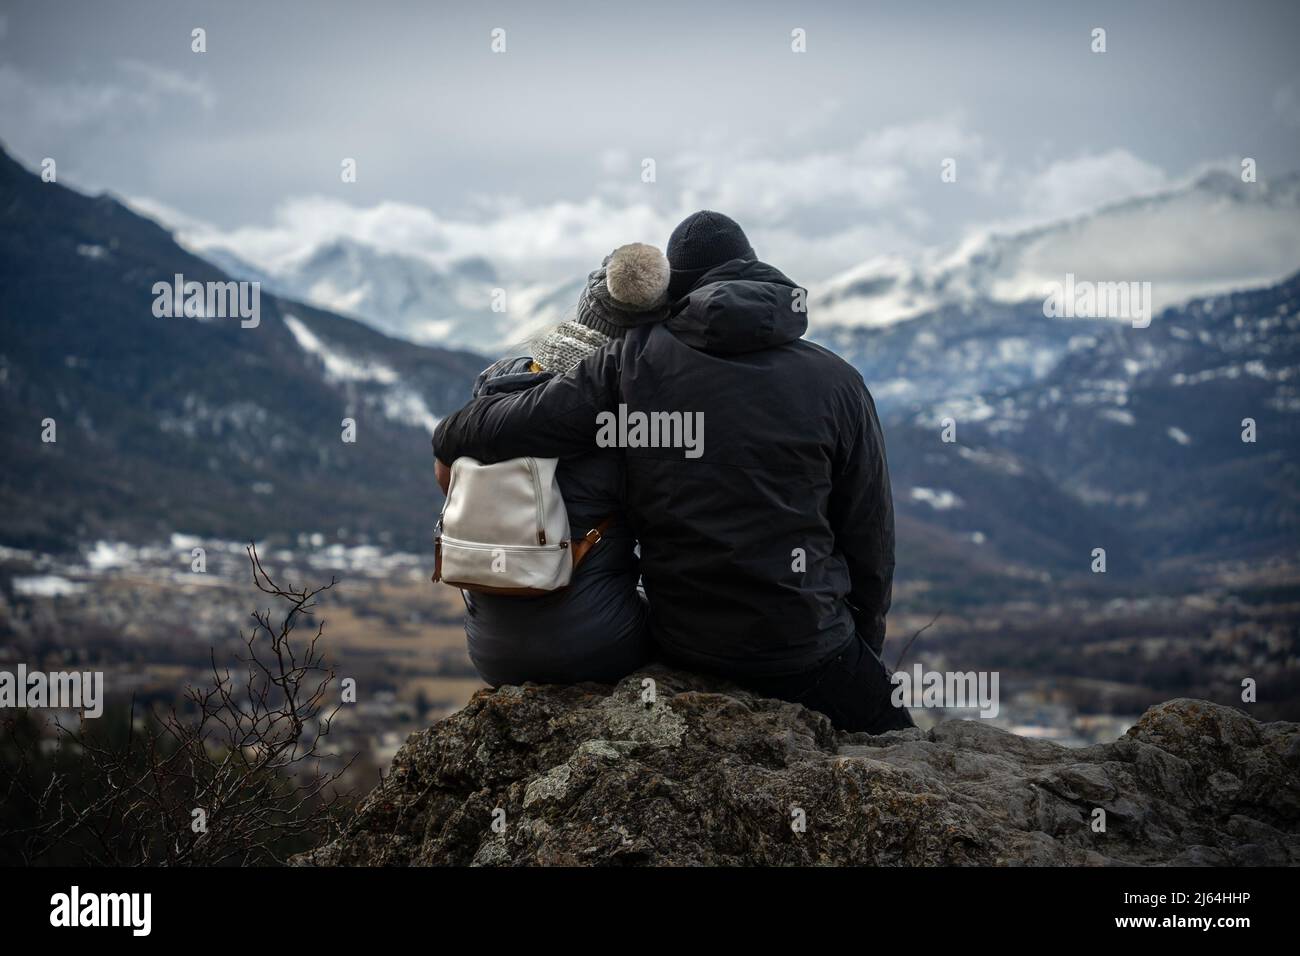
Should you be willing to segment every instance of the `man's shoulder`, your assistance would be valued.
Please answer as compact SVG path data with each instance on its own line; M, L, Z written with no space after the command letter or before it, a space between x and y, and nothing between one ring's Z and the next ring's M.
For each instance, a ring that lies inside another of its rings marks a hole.
M823 377L827 386L861 388L865 384L862 376L856 368L836 353L814 342L801 338L790 345L811 368L815 369L817 375Z
M792 344L806 351L821 361L826 363L828 368L837 368L848 374L858 374L853 366L835 352L806 338L801 338Z
M810 391L814 392L839 421L860 421L863 417L874 418L876 414L874 400L862 375L855 367L833 351L810 341L802 339L793 344L798 346L807 366L800 376L801 380L808 382Z

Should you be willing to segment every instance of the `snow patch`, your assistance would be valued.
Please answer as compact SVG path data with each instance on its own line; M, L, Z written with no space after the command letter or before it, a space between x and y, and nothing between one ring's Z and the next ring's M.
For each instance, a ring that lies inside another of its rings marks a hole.
M345 383L370 382L387 388L374 401L389 420L423 429L431 435L439 421L418 392L402 382L400 375L392 368L380 362L352 357L327 345L294 315L285 315L285 322L298 344L304 351L316 357L323 363L327 381L336 384Z
M983 467L1011 476L1018 476L1023 474L1023 469L1017 461L1011 455L963 446L958 446L958 455Z
M87 585L80 582L74 582L59 575L48 575L17 576L12 579L15 594L33 597L62 597L78 594L86 591Z
M86 556L86 563L92 571L102 571L130 565L135 559L133 549L125 543L100 540L96 542L94 546Z
M422 397L411 389L405 388L394 388L385 393L381 400L384 413L390 420L425 429L431 436L440 420L430 410Z
M374 361L353 358L328 346L295 316L286 314L283 320L300 347L306 352L318 358L324 365L327 379L335 383L349 381L372 381L381 384L394 384L399 378L397 372L388 366Z
M949 510L963 507L964 503L960 497L948 490L939 490L918 486L911 489L910 496L912 500L928 504L933 510Z

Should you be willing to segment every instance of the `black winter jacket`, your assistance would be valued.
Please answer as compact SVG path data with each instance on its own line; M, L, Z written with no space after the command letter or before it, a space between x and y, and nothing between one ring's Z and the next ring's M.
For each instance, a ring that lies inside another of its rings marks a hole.
M479 398L441 422L434 436L435 453L446 463L466 454L487 462L525 455L564 457L596 448L601 412L652 413L703 413L702 455L690 458L682 447L625 447L628 513L641 548L641 569L651 608L651 632L668 659L681 665L734 678L791 675L811 670L842 651L857 630L877 652L883 641L894 567L894 518L884 442L873 402L859 374L838 356L801 338L807 324L797 286L776 269L759 261L732 260L704 276L664 322L633 329L565 374L527 392Z

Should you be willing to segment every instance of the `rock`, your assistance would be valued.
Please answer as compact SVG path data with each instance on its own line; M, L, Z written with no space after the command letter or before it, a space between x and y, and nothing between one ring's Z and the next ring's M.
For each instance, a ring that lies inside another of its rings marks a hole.
M837 733L824 716L797 705L759 697L717 680L651 666L611 688L601 685L504 687L477 693L464 709L406 740L384 782L366 798L339 838L294 860L301 865L509 865L532 864L800 865L1105 864L1269 865L1300 863L1300 724L1261 724L1237 710L1182 698L1152 707L1121 740L1081 750L1020 737L974 720L877 735ZM643 678L654 681L654 702L643 701ZM1105 832L1092 829L1096 808L1105 810Z

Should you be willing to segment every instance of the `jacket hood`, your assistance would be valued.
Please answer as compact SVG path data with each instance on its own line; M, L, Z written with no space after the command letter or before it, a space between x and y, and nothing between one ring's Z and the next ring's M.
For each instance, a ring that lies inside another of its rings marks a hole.
M799 339L807 329L807 313L796 309L799 286L774 267L757 260L734 259L716 267L701 277L690 292L674 304L665 325L682 342L702 351L720 354L738 354L776 347Z

